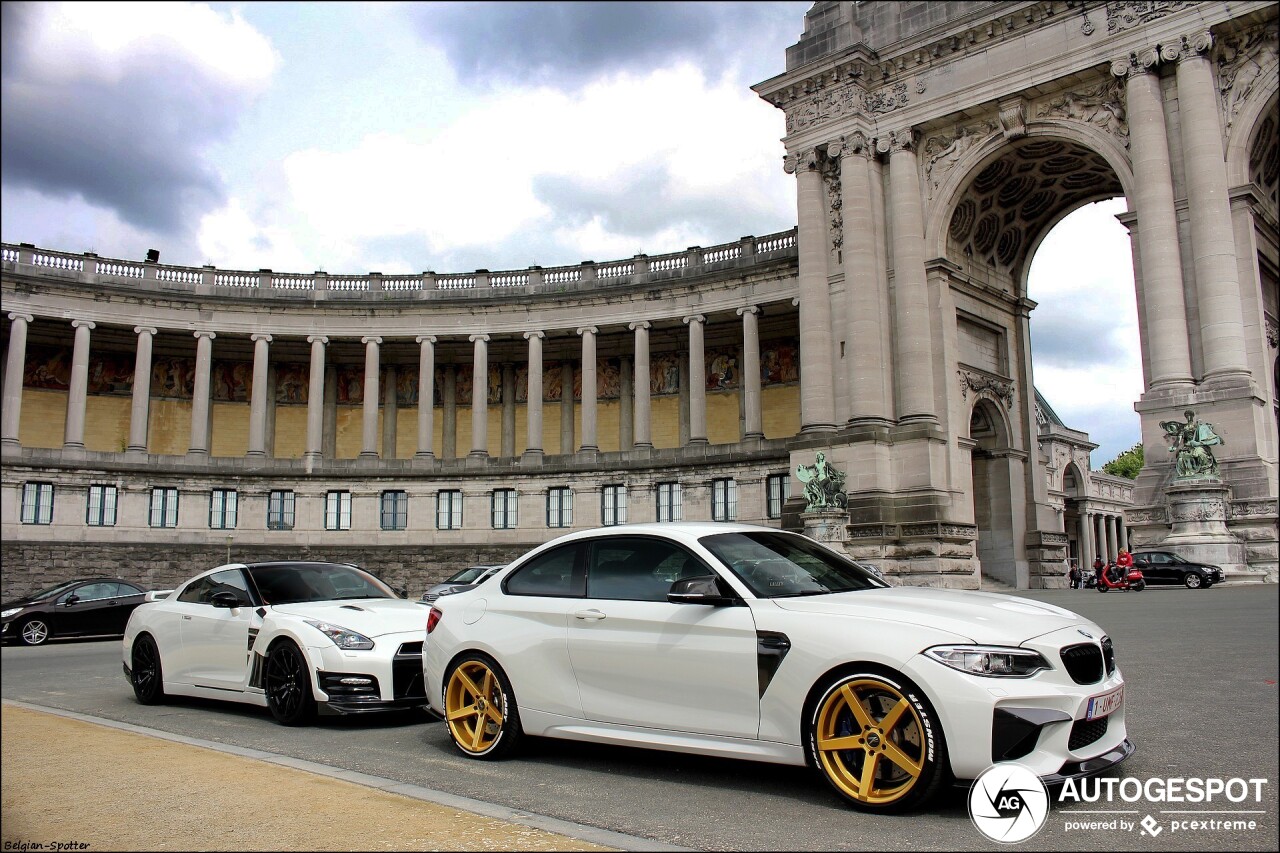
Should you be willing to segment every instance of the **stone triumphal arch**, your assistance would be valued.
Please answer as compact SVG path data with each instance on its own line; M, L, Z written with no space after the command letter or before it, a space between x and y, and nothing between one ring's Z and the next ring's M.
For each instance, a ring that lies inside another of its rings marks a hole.
M1154 543L1221 564L1237 579L1275 579L1277 560L1277 7L1271 2L817 2L781 74L753 88L785 114L784 169L796 178L797 228L654 256L507 271L340 274L186 267L17 244L3 246L2 591L7 599L104 563L159 588L219 561L308 556L361 563L416 592L460 564L502 562L568 529L627 521L738 520L812 531L905 582L976 588L993 580L1021 588L1064 585L1064 560ZM1118 195L1128 199L1145 390L1137 402L1147 462L1136 482L1091 471L1088 435L1066 426L1035 389L1029 334L1028 264L1049 229L1076 207Z

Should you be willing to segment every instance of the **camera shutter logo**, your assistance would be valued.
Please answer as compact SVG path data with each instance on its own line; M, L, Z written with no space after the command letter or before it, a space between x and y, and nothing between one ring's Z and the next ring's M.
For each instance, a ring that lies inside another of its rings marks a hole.
M997 842L1016 843L1030 838L1043 827L1049 811L1049 796L1046 787L1034 773L1023 765L1005 763L991 766L974 781L968 799L970 817L976 828L987 837Z

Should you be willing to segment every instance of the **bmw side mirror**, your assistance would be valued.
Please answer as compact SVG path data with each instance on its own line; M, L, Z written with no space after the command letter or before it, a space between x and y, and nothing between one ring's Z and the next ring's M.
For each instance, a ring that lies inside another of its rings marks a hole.
M681 579L673 582L667 595L667 600L672 603L683 604L696 604L716 606L726 606L734 603L736 599L722 594L715 575L708 575Z
M225 590L214 593L210 598L210 603L216 608L226 608L228 609L242 607L242 603L238 596L231 592Z

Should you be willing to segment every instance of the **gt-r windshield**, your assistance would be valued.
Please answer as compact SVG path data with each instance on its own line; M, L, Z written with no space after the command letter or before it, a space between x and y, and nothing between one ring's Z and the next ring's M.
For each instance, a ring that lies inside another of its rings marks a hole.
M271 605L338 600L379 598L399 598L388 586L370 574L352 566L329 564L297 564L252 566L249 571L265 603Z
M781 532L740 532L719 534L702 538L700 542L760 598L793 597L855 591L886 587L886 582L850 560L803 537Z

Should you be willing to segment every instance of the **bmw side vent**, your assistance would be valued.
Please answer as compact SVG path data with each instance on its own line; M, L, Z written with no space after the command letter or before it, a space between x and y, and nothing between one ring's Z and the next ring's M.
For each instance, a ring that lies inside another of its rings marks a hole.
M1103 652L1098 645L1093 643L1086 643L1064 647L1060 651L1060 656L1065 668L1068 673L1077 684L1093 684L1101 681L1104 676Z
M1102 652L1105 665L1106 675L1114 674L1116 667L1113 645L1109 636L1104 636L1101 642Z
M757 631L757 651L759 694L762 698L772 679L780 667L791 647L790 639L784 634L777 632Z

